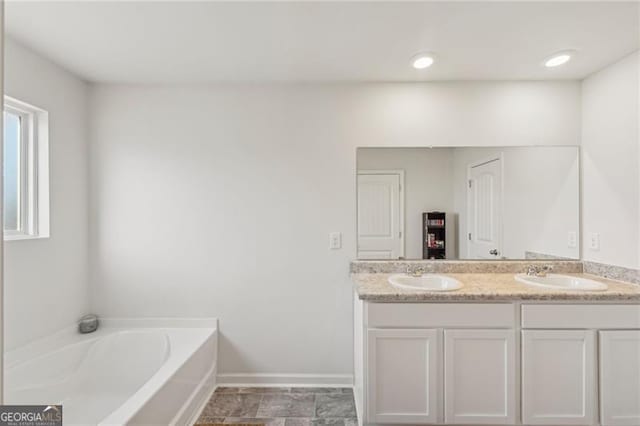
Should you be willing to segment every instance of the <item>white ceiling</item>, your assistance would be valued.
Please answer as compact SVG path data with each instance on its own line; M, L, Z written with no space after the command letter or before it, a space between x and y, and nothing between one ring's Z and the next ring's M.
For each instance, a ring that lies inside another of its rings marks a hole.
M516 79L580 79L640 48L639 3L591 2L445 2L254 2L125 2L121 1L101 2L29 2L8 0L5 5L8 35L90 81L108 82L153 83L219 81L386 81ZM573 48L579 52L571 63L556 69L546 69L540 64L550 53ZM410 67L410 57L423 50L436 52L438 61L428 70L418 71Z

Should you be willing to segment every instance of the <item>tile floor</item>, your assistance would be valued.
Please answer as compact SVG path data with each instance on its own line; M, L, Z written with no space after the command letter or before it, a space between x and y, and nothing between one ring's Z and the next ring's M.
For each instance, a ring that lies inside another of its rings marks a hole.
M219 423L232 424L263 424L267 426L312 426L319 425L346 426L357 426L357 420L352 388L322 388L296 387L292 388L270 387L218 387L201 414L197 424L202 425Z

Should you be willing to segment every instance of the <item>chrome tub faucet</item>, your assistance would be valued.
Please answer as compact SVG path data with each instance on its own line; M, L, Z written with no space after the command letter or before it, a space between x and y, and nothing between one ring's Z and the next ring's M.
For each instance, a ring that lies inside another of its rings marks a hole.
M78 332L82 334L92 333L98 329L99 325L99 320L97 316L93 314L89 314L82 317L78 322Z

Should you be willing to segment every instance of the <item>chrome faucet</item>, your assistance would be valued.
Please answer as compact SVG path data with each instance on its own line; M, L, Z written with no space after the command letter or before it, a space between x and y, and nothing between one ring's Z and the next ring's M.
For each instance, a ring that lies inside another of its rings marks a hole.
M552 271L553 267L550 265L529 265L526 271L526 275L531 276L542 277L546 277L548 273Z
M415 277L419 277L429 272L433 269L433 265L425 264L427 265L421 266L417 266L413 268L412 267L411 265L407 266L407 272L406 270L407 275L409 275Z
M419 267L413 268L410 266L408 266L407 269L406 274L415 277L419 277L425 274L425 270L423 267Z

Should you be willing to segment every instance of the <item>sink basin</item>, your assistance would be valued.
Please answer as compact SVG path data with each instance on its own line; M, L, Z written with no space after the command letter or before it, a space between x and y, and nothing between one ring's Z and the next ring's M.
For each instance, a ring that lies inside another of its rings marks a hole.
M394 286L402 288L411 289L433 291L451 291L459 289L463 287L462 283L455 279L447 276L435 274L426 274L417 277L404 274L394 274L389 277L388 282Z
M525 274L517 274L515 277L516 281L529 285L557 289L577 291L604 291L609 287L605 284L594 280L584 278L558 274L548 274L544 277L532 276Z

